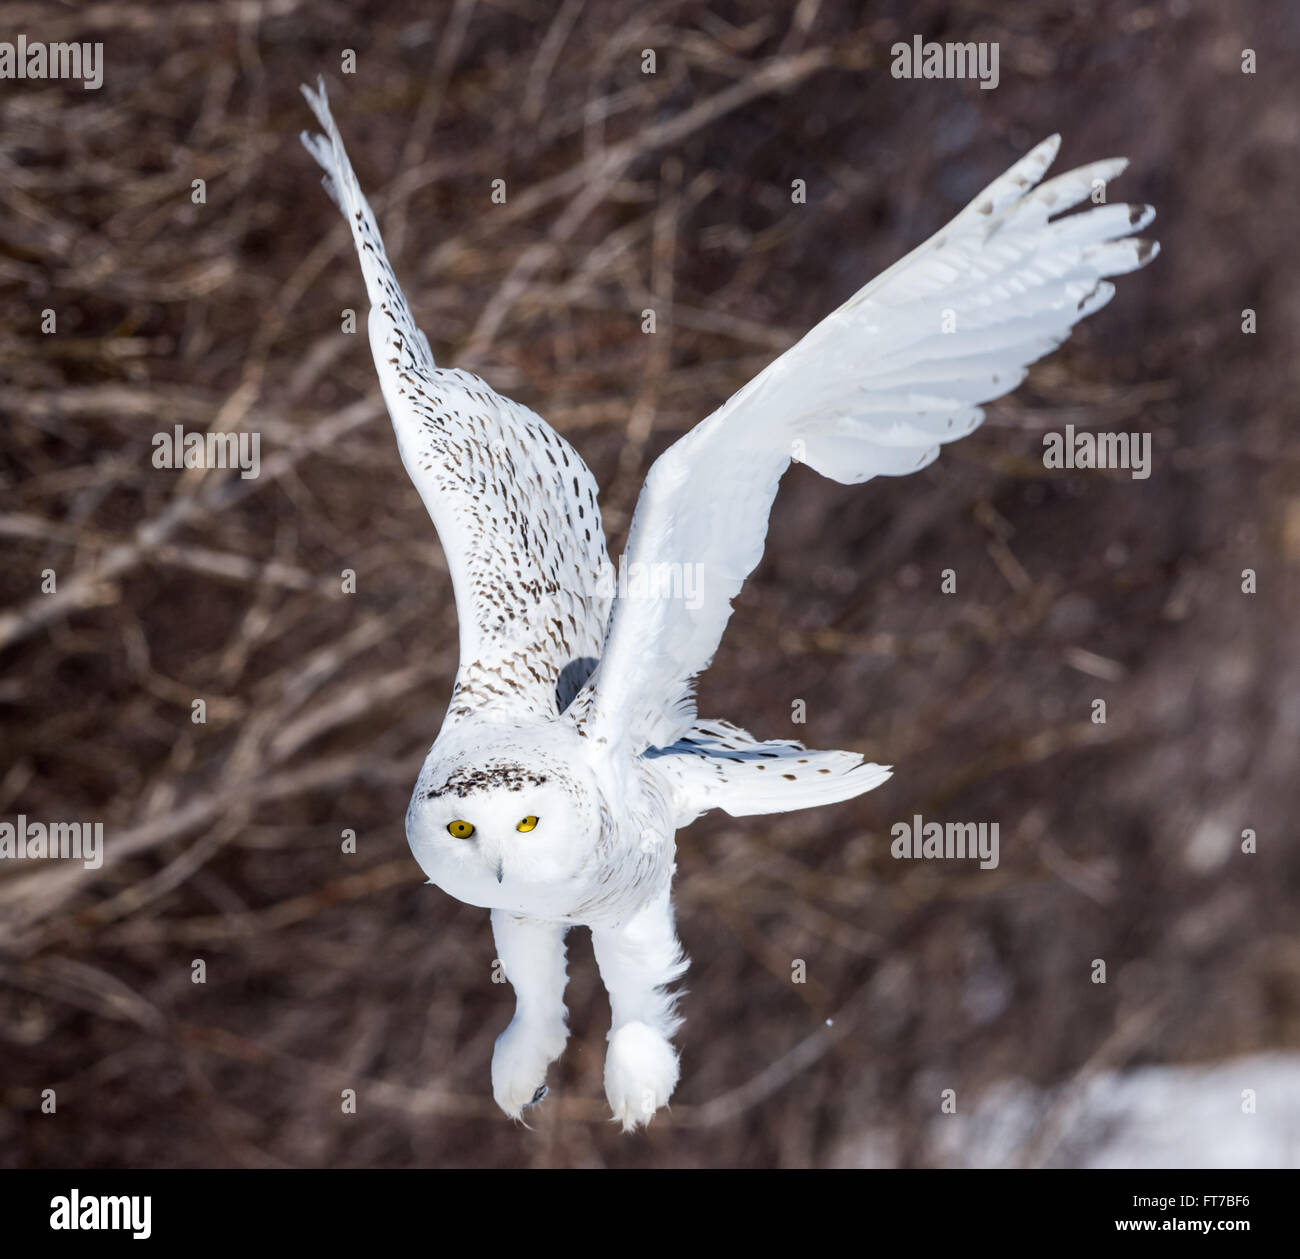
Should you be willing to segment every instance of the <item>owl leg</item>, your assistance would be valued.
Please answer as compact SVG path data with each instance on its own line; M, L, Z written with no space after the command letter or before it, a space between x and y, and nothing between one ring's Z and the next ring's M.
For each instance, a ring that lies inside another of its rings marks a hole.
M605 1091L615 1118L627 1132L649 1121L657 1109L667 1103L678 1080L678 1056L669 1040L682 1020L675 1013L676 996L667 987L688 968L675 932L671 902L667 894L617 928L592 928L593 946L601 976L610 998L612 1019L605 1069Z
M498 958L516 994L516 1010L509 1025L496 1040L491 1069L494 1099L509 1117L520 1120L524 1109L544 1096L547 1066L562 1054L568 1035L563 995L566 982L565 942L566 925L494 909L491 918Z

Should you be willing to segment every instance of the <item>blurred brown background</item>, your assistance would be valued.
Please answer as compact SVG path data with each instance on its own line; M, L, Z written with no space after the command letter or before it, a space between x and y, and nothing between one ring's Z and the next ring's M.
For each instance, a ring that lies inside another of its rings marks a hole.
M311 3L0 4L3 38L104 41L106 84L0 82L1 537L0 816L103 821L105 866L0 862L0 1163L9 1166L774 1166L1086 1161L1091 1138L1073 1108L1089 1090L1154 1065L1187 1068L1300 1052L1295 765L1300 731L1300 475L1295 434L1300 8L1263 2L839 3ZM647 1134L627 1139L608 1124L600 1077L608 1010L584 931L571 936L571 1043L529 1132L515 1129L491 1104L488 1060L513 1000L493 983L489 917L426 886L402 835L408 790L440 722L456 663L455 613L439 544L399 462L364 338L364 291L346 230L296 137L311 120L296 88L319 72L433 352L536 408L577 446L601 482L614 555L652 457L871 276L926 237L1046 133L1065 133L1057 169L1120 153L1134 163L1111 195L1157 205L1163 253L963 443L918 477L843 488L795 468L777 500L767 554L701 687L701 712L897 766L884 788L838 807L768 818L707 817L679 837L678 924L689 955L681 1086ZM1068 424L1153 434L1154 474L1044 472L1041 434ZM1001 866L891 860L889 825L913 816L1000 823ZM261 433L261 477L153 469L151 438L173 427ZM1001 85L892 79L889 45L912 37L999 42ZM1205 1098L1204 1148L1274 1159L1258 1135L1278 1089L1242 1117L1239 1084ZM997 1159L963 1121L1017 1080L1023 1114ZM362 314L361 336L338 331L346 307ZM957 1090L959 1118L938 1115L945 1088ZM958 571L958 595L939 595L941 569ZM340 1114L342 1088L357 1089L359 1114Z

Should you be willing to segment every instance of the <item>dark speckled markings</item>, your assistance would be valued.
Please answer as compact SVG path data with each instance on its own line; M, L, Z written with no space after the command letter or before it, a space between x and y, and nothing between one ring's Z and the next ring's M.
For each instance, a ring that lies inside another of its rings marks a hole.
M441 787L427 790L424 794L425 800L451 795L464 798L474 793L499 789L517 792L528 786L542 786L550 780L547 775L537 773L519 765L506 764L479 766L457 770L452 773Z
M325 185L352 225L371 306L370 339L403 460L443 540L461 619L461 661L447 718L458 722L489 707L521 717L545 718L557 715L591 672L580 664L600 656L611 598L601 592L601 575L609 568L594 478L575 450L532 410L501 396L472 372L438 368L391 268L375 221L321 98L312 102L330 137L309 138L308 146L328 172Z

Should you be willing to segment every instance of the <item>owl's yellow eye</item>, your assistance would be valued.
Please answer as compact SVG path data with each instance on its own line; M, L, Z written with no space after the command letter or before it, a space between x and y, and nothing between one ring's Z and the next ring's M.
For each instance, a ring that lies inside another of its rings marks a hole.
M538 824L538 819L536 816L530 815L522 819L517 825L517 831L526 833L532 831Z
M470 838L474 833L475 829L473 825L463 820L453 820L447 827L448 832L455 837L460 838Z

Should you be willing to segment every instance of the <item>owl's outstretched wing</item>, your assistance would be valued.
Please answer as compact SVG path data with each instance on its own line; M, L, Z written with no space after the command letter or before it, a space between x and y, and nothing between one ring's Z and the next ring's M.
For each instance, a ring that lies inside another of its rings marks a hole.
M613 591L594 478L573 448L533 411L500 395L475 375L436 367L428 341L416 325L387 258L375 218L359 186L320 82L316 90L302 89L325 135L302 134L303 143L326 173L323 183L350 225L371 305L368 323L371 350L404 465L431 516L446 553L459 619L460 661L448 721L488 708L505 716L554 716L577 694L598 657Z
M792 458L843 484L913 472L933 461L942 444L970 433L984 417L978 404L1003 396L1023 381L1027 367L1059 345L1077 322L1109 302L1114 288L1103 278L1139 269L1159 251L1154 243L1129 236L1154 218L1151 208L1108 204L1063 218L1050 217L1080 204L1124 169L1125 159L1102 161L1037 184L1056 154L1060 138L1053 135L997 179L946 227L862 289L656 460L646 480L631 526L625 560L631 579L620 584L600 665L570 710L583 733L605 743L627 742L635 751L669 746L688 729L694 717L693 680L710 662L732 610L731 602L762 555L770 508L780 479Z

